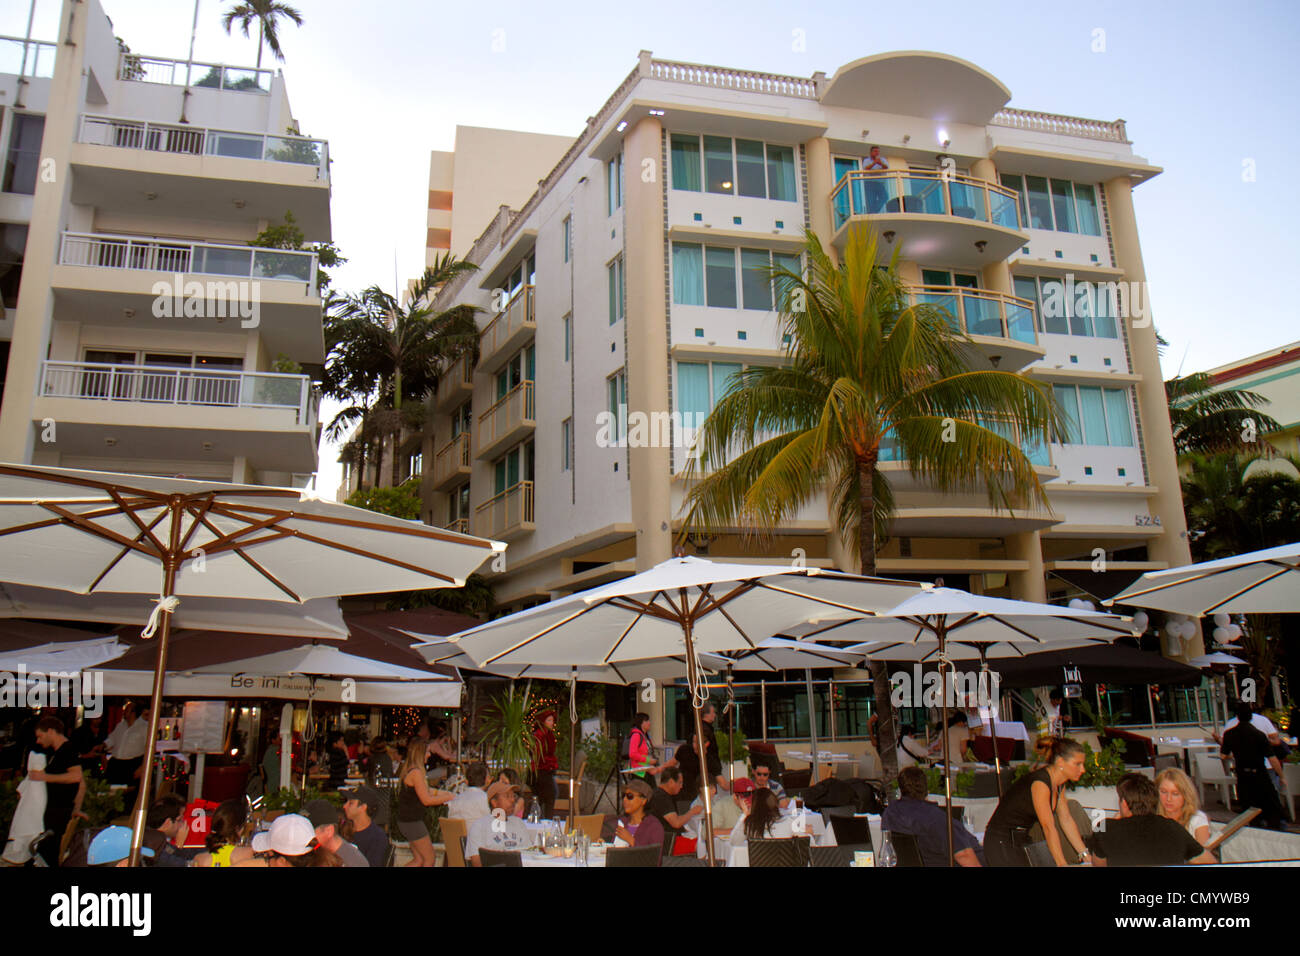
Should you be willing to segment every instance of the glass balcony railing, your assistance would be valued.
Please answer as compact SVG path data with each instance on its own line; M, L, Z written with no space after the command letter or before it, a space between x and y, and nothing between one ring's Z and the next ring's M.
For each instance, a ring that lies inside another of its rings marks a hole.
M307 284L309 294L316 295L317 260L314 253L254 247L140 238L100 234L64 233L58 262L64 265L167 272L253 279L295 281Z
M998 434L1005 439L1020 448L1032 465L1039 467L1051 467L1051 460L1047 444L1040 441L1036 442L1023 435L1019 429L1009 423L991 422L982 422L983 426ZM880 444L878 462L898 462L906 460L895 435L891 432L887 434Z
M119 61L118 79L122 80L265 94L270 92L274 71L270 69L240 68L219 64L178 60L170 58L150 57L134 54L122 54Z
M223 157L285 163L315 167L318 179L327 180L329 173L328 145L326 141L302 137L200 128L187 125L162 124L117 118L87 115L82 117L79 141L83 143L174 154Z
M920 286L909 289L909 298L912 304L929 304L943 309L948 313L952 327L969 335L1007 338L1029 344L1037 344L1034 305L1030 300L1003 293L955 286Z
M49 79L53 77L58 45L51 42L32 40L8 36L0 36L0 73L26 77Z
M935 216L947 216L979 221L1015 230L1021 229L1016 193L978 178L935 171L907 170L849 171L839 182L831 196L836 231L852 217L902 213Z

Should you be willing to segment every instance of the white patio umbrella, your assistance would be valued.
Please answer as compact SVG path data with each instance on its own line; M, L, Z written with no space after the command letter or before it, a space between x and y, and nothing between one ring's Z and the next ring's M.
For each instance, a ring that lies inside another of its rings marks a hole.
M1286 545L1207 562L1145 573L1129 587L1103 602L1106 606L1119 605L1149 608L1199 617L1215 613L1300 613L1300 542Z
M77 672L93 668L122 656L130 648L121 644L114 635L80 641L48 643L0 653L0 671L16 672L22 670L28 672L56 673Z
M174 627L339 640L347 639L348 633L336 598L316 598L295 605L276 601L247 601L224 598L189 597L173 612L172 623ZM136 594L80 594L65 590L0 582L0 618L20 618L34 620L71 620L97 623L147 625L151 607Z
M144 634L149 637L161 628L142 781L134 815L131 862L138 865L166 667L171 615L182 598L197 597L303 602L309 598L463 585L465 577L504 545L314 498L299 490L6 464L0 466L0 581L88 593L157 594L156 607Z
M1216 665L1244 665L1250 663L1241 658L1222 652L1216 652L1203 655L1188 660L1190 666L1201 668L1210 667Z
M925 587L918 584L787 565L771 566L719 563L692 557L673 558L637 575L511 615L453 636L470 657L486 666L502 663L597 664L685 655L702 771L707 767L700 711L706 697L699 652L751 649L778 631L819 614L867 615L897 604L900 597ZM713 864L711 802L707 785L702 787L708 855Z
M935 650L934 659L939 662L942 681L941 698L946 798L951 806L951 759L948 747L948 671L954 658L951 647L955 643L975 650L985 671L989 649L1011 657L1016 653L1004 645L1023 645L1043 650L1090 643L1108 643L1121 636L1132 636L1137 632L1129 619L1108 613L976 595L956 589L936 588L911 597L884 614L851 620L812 621L795 631L803 636L840 643L857 639L849 648L887 661L891 651L901 651L906 659L923 648ZM995 721L994 726L995 769L1000 793L1000 774ZM949 858L952 866L952 819L949 813Z

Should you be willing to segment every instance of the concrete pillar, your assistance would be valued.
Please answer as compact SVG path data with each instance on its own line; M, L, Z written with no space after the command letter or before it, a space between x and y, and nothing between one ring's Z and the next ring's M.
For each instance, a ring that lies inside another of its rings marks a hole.
M906 285L913 286L918 286L922 285L922 276L920 267L915 261L899 259L898 268L898 272L901 279Z
M0 418L0 461L30 463L36 438L32 414L42 362L46 357L53 319L54 299L51 281L61 242L60 227L70 188L70 150L76 136L82 96L87 15L72 16L68 40L59 46L50 90L23 269ZM65 2L60 22L67 25L73 5Z
M833 515L828 515L828 521L831 529L827 534L828 554L837 570L855 574L860 571L858 555L851 546L851 542L847 540L835 526L835 520Z
M1005 536L1004 541L1008 559L1027 562L1027 570L1009 572L1008 583L1014 599L1040 603L1046 603L1045 574L1041 548L1040 534L1037 530Z
M627 343L626 354L629 415L648 414L671 411L668 376L668 320L665 296L665 279L661 153L662 126L657 119L648 116L629 131L624 141L625 263ZM670 448L636 447L628 449L633 522L637 530L637 571L643 571L672 556L670 474ZM644 169L659 170L661 174L647 177Z
M831 238L834 233L830 196L835 184L832 179L833 173L829 141L824 137L816 137L805 144L810 224L811 231L816 234L828 252L834 255L835 251L831 245Z
M1126 176L1105 182L1111 232L1118 268L1123 270L1125 280L1142 290L1140 302L1146 307L1144 316L1125 318L1133 371L1142 377L1135 390L1149 481L1159 492L1150 499L1150 509L1160 520L1164 533L1147 540L1149 558L1176 566L1191 562L1177 460L1174 448L1150 302L1132 198L1132 182ZM1185 647L1184 659L1204 654L1204 643L1200 634Z

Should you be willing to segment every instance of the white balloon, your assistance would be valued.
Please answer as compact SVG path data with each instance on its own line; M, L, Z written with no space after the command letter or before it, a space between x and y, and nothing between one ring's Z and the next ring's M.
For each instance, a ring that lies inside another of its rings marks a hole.
M1073 598L1068 603L1068 607L1072 609L1087 609L1087 602L1078 598Z
M1173 638L1178 638L1181 633L1181 627L1180 623L1174 620L1171 620L1166 623L1165 630L1167 635Z
M1212 633L1215 642L1222 644L1227 642L1230 639L1228 629L1224 626L1215 627Z
M1228 635L1226 639L1227 642L1235 641L1240 638L1242 634L1242 630L1240 626L1235 624L1230 624L1225 629Z
M1194 639L1197 634L1198 628L1196 622L1187 619L1181 626L1181 635L1186 642Z
M1229 615L1222 612L1213 614L1214 623L1219 627L1226 627L1231 623Z
M1144 611L1138 611L1133 616L1133 626L1140 631L1145 632L1149 623L1149 615Z

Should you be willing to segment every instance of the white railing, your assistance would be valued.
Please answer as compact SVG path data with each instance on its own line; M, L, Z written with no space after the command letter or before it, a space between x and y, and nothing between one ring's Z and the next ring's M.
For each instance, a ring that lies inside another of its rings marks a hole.
M53 78L58 45L54 43L0 35L0 73L33 78Z
M222 64L189 61L124 53L119 56L118 79L123 80L266 94L270 92L274 70L232 67Z
M1124 143L1129 143L1126 133L1126 125L1124 120L1107 121L1009 108L1003 108L996 113L990 124L1039 132L1052 133Z
M305 282L308 294L316 295L317 263L315 253L254 247L97 234L63 233L59 262L64 265L208 275L240 278Z
M307 376L290 374L124 365L105 363L43 361L39 395L44 397L247 408L280 408L294 410L295 424L314 426L317 417L318 399Z
M816 83L813 79L681 62L658 60L651 60L651 74L652 78L705 86L759 93L767 93L813 99L817 97Z
M110 117L83 115L79 137L81 143L178 154L215 156L314 166L319 179L327 180L329 173L328 142L302 137L193 127L188 125L162 124Z

